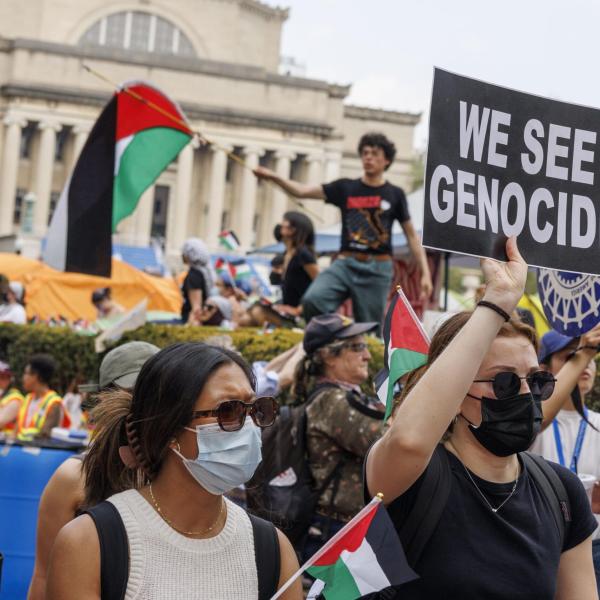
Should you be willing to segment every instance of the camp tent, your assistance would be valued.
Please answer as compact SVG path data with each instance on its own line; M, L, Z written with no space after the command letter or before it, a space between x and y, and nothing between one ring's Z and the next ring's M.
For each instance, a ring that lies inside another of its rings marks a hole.
M28 317L37 316L43 319L59 316L63 316L70 320L80 319L95 320L96 311L90 300L93 290L102 287L111 287L113 299L129 310L143 299L148 297L148 309L153 310L179 313L181 305L181 295L178 287L173 279L148 275L125 263L113 258L111 279L75 273L66 273L54 270L41 262L25 258L14 254L0 253L0 272L12 281L20 281L26 288L26 308Z

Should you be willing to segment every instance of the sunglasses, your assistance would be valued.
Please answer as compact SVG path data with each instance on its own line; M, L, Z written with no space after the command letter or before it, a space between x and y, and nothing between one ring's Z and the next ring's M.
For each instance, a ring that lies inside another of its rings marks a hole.
M248 414L251 418L257 427L264 428L272 426L279 412L279 406L276 400L271 397L259 397L255 401L248 403L238 400L230 400L223 402L214 410L209 410L195 411L192 416L192 419L203 417L216 417L219 426L223 431L231 432L240 430L243 426Z
M354 352L358 353L363 352L368 348L368 344L364 342L358 342L356 343L347 343L342 346L345 348L347 348Z
M536 371L525 377L520 377L516 373L507 371L500 372L490 379L473 380L477 383L482 382L492 383L493 390L495 395L498 399L505 399L518 394L521 387L521 381L526 380L532 394L536 395L542 400L548 399L552 394L554 390L556 379L549 371Z

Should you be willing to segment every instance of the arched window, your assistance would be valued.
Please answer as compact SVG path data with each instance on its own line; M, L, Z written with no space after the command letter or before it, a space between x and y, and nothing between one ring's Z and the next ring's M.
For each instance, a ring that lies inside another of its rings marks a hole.
M195 57L196 53L192 44L187 36L171 22L154 14L138 11L126 11L107 15L92 25L79 40L79 45L90 46L100 46L148 52L166 55L173 55Z

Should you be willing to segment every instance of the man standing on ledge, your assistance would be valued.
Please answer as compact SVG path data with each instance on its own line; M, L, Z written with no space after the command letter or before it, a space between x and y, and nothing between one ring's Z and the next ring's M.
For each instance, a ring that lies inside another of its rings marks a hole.
M342 220L341 246L338 259L315 279L305 294L302 301L306 322L316 315L335 312L341 303L350 296L352 300L355 321L381 323L393 275L392 254L392 227L394 220L399 220L413 255L417 260L421 273L421 297L428 298L432 291L432 282L425 252L411 222L405 195L402 189L386 181L383 175L394 160L396 150L394 144L381 133L366 133L359 141L358 149L364 172L360 179L340 179L323 185L305 184L281 178L274 171L261 167L254 170L256 176L273 182L295 198L323 200L340 208Z

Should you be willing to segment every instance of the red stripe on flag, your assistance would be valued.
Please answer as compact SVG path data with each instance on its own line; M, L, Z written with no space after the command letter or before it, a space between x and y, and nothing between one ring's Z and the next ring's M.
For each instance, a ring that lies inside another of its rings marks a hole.
M390 335L390 342L391 348L400 348L409 350L427 355L429 350L429 341L414 313L411 309L405 296L399 292L399 298L395 305L391 320Z
M193 135L190 129L165 115L143 101L125 92L118 92L118 106L116 136L117 141L146 129L160 127L164 127L176 129L188 134ZM158 90L144 84L136 84L126 88L135 94L156 105L179 121L186 121L176 105Z
M343 551L353 552L357 550L365 538L370 525L381 503L376 503L370 511L356 524L335 544L316 561L313 564L313 566L325 566L333 564L338 560Z

